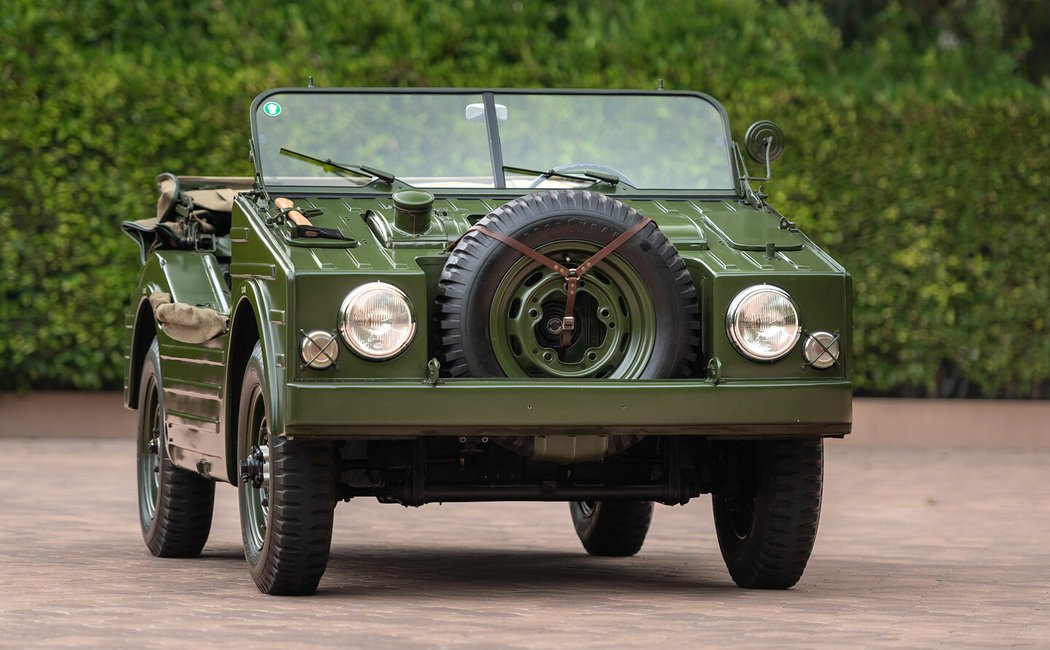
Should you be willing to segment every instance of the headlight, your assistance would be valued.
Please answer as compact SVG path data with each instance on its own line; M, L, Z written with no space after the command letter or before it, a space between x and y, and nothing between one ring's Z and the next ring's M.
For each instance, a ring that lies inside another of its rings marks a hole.
M750 287L740 292L730 304L727 314L727 329L729 337L734 345L743 355L758 361L773 361L783 357L794 348L800 336L801 330L796 307L788 294L780 288L764 284Z
M340 329L345 342L357 354L368 359L378 360L392 358L406 349L411 342L416 328L416 321L405 293L392 285L380 282L372 282L354 289L345 299L340 310Z

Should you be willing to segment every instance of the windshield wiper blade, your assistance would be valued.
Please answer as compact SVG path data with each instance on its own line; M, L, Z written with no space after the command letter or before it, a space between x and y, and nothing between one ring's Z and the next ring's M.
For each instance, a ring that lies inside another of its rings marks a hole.
M617 174L591 169L587 169L581 170L580 175L570 174L559 172L554 169L543 171L514 166L503 165L503 170L527 174L531 174L544 179L554 177L595 184L600 181L614 187L622 183L634 189L634 186Z
M562 178L582 182L591 183L594 179L584 176L580 176L558 172L553 169L545 171L507 165L502 166L503 171L509 171L524 174L529 174L547 179L553 177Z
M617 174L595 170L588 169L581 172L586 176L596 180L600 182L604 182L614 187L621 183L629 187L634 188L634 186Z
M282 147L280 150L280 154L295 158L313 164L321 166L324 171L329 172L346 173L361 178L377 179L389 184L397 180L393 174L377 168L362 164L339 163L328 159L321 159L287 149Z

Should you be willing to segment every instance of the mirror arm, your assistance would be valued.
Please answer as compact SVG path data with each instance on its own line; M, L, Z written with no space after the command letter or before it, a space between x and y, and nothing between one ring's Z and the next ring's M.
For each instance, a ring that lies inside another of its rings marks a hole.
M764 182L768 182L772 179L771 166L771 160L769 152L772 142L771 136L764 139L765 161L765 177L755 177L751 175L747 168L746 162L738 147L734 145L737 161L741 168L741 180L747 182L753 181Z
M740 171L739 179L741 182L745 201L757 209L763 209L766 205L763 199L751 188L750 181L763 179L753 179L749 174L746 163L739 147L734 141L732 148Z
M771 168L771 163L770 150L772 143L772 136L767 136L765 139L765 172L766 178L762 179L763 182L767 182L772 179Z
M767 182L772 179L771 168L771 161L769 153L772 142L772 137L768 136L764 140L764 149L765 153L764 157L765 167L765 176L761 178L749 176L748 180L751 181Z

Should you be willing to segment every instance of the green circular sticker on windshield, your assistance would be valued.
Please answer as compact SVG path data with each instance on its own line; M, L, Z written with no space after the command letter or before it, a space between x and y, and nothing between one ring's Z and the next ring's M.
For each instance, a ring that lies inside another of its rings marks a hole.
M269 101L262 106L262 110L267 116L272 117L277 117L282 112L282 108L280 104L274 101Z

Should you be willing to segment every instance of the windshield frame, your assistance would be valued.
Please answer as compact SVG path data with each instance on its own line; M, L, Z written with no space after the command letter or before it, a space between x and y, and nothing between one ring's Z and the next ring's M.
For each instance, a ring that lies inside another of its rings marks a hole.
M651 97L668 96L689 97L705 101L715 108L722 122L727 152L727 164L733 184L733 188L717 189L687 188L671 189L633 188L623 182L612 187L599 182L593 187L607 193L628 195L639 198L669 196L685 196L706 198L733 197L743 196L743 187L727 112L719 101L708 94L696 91L657 91L601 89L489 88L371 87L361 88L327 87L287 87L269 89L257 95L250 106L251 156L260 187L297 195L343 195L348 194L369 196L390 194L384 183L379 186L374 182L356 186L348 183L343 187L324 185L303 185L276 183L264 183L264 171L259 154L258 109L273 96L284 94L413 94L482 96L486 108L486 124L490 159L495 187L428 187L427 190L438 196L505 196L510 198L547 188L506 188L503 154L499 138L499 129L494 108L495 96L504 95L640 96ZM397 175L399 170L388 170ZM406 185L399 182L394 183L399 186Z

